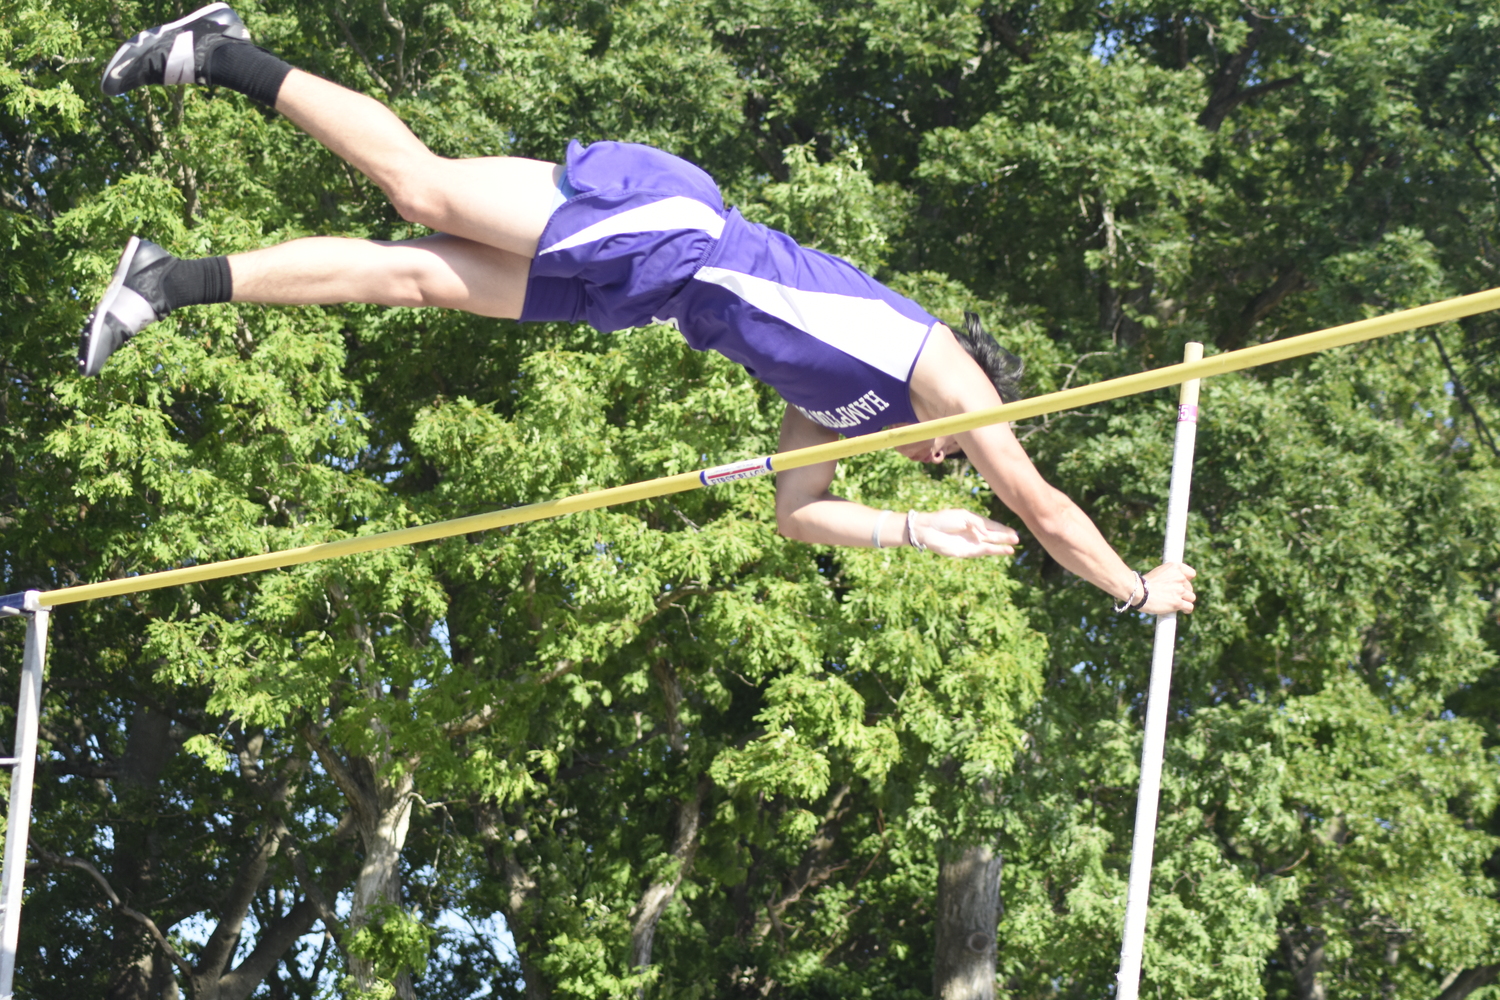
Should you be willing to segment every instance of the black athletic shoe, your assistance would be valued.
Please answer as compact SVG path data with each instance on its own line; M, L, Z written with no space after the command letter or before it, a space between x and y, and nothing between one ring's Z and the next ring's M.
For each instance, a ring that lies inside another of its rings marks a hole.
M214 48L228 40L249 41L250 35L239 17L226 3L216 1L176 21L139 32L119 48L106 68L101 84L102 91L109 96L118 96L141 85L206 83L208 62Z
M171 311L163 296L162 281L169 264L177 259L154 243L133 236L129 241L107 289L86 323L81 336L78 357L80 372L84 375L97 375L113 352L146 326L166 316Z

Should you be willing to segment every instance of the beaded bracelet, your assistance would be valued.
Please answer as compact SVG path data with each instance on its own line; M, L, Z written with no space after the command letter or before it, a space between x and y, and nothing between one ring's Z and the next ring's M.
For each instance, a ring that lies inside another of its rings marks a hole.
M1131 589L1125 599L1114 605L1113 610L1117 613L1122 613L1126 611L1136 611L1142 609L1149 598L1149 590L1143 575L1139 571L1135 571L1137 582ZM1137 588L1142 592L1138 601L1134 599Z
M916 512L915 510L909 510L906 521L908 539L911 545L919 551L923 552L927 551L927 546L920 542L916 536L914 519Z

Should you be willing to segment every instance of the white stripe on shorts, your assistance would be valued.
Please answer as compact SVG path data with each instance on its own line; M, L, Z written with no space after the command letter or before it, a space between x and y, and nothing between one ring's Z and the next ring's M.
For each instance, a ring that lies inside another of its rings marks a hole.
M539 251L538 255L556 252L622 234L686 229L701 230L716 239L721 236L725 223L724 218L707 204L691 198L675 196L626 210L595 223Z
M797 289L757 276L716 267L703 267L694 278L723 287L756 308L897 379L906 381L925 340L929 325L906 317L883 300Z

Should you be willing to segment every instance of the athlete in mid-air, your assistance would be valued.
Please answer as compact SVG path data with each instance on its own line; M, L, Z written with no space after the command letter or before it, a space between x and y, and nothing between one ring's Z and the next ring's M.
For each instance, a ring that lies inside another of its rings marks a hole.
M995 406L1014 392L1020 365L974 324L960 335L845 261L809 249L726 208L714 180L694 165L651 147L612 142L570 143L563 165L516 157L449 159L434 155L385 105L296 68L250 43L244 23L225 3L213 3L171 23L143 31L122 45L106 68L102 88L111 97L151 83L225 86L273 108L379 185L403 217L438 234L398 243L316 236L229 257L184 260L134 237L83 332L78 361L84 374L97 374L113 351L141 329L181 306L229 301L287 305L352 303L440 307L523 321L585 321L604 332L656 322L672 322L693 348L719 350L788 401L779 443L782 450ZM1155 614L1193 610L1193 569L1181 563L1164 564L1143 575L1130 569L1076 504L1041 478L1007 424L897 448L910 459L936 463L960 450L1057 561L1115 598L1119 607ZM777 473L777 522L783 535L810 543L882 547L909 545L954 557L1010 554L1019 539L1014 530L965 510L894 514L832 496L835 462Z

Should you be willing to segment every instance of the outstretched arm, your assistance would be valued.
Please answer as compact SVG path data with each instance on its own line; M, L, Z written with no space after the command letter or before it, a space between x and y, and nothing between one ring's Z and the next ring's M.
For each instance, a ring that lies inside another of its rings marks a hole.
M887 548L911 544L905 512L880 511L836 496L829 491L837 463L829 462L777 473L777 529L788 538L815 544L867 547L874 545L878 523L880 547ZM1019 536L1011 529L968 511L953 509L935 512L919 512L914 520L920 543L943 555L962 557L1011 554ZM837 434L814 423L790 406L782 422L779 452L825 443L837 438Z
M1004 504L1022 520L1054 560L1120 601L1128 598L1137 583L1135 574L1104 538L1092 521L1070 498L1043 480L1007 424L980 428L957 436L965 454ZM924 421L999 405L1000 400L993 386L945 328L935 328L912 376L913 405ZM1142 611L1157 615L1193 609L1195 597L1191 582L1196 572L1184 563L1162 564L1145 575L1150 596Z

